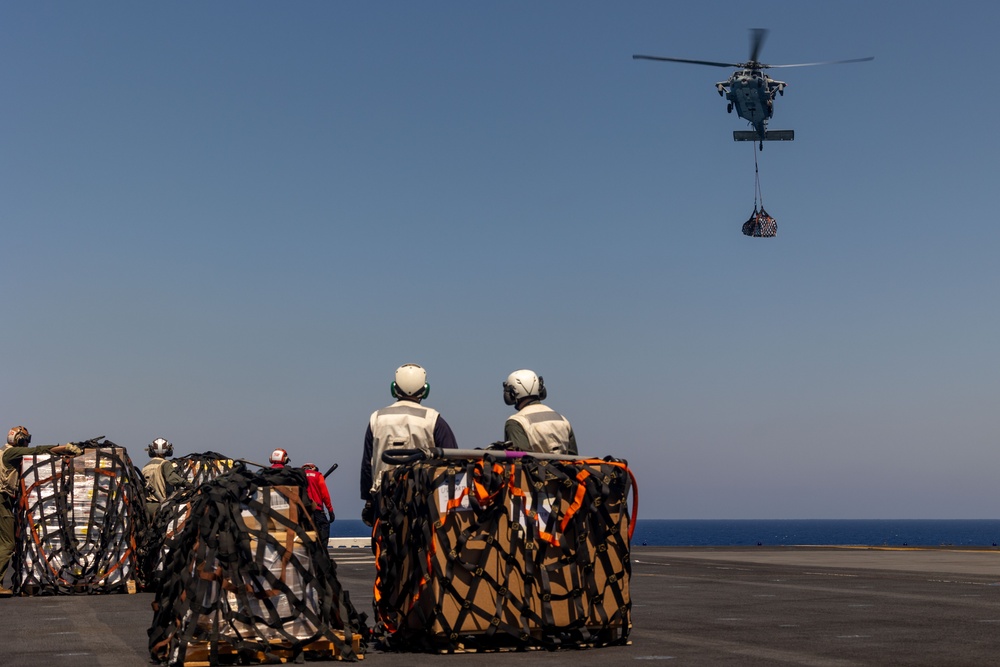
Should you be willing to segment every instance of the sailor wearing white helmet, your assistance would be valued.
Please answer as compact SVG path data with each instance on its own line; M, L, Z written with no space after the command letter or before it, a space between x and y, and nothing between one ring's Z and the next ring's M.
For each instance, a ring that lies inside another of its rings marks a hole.
M173 455L173 444L163 438L156 438L147 447L147 452L151 459L142 467L142 473L146 483L146 508L148 517L152 519L165 499L179 488L188 486L187 482L177 469L176 465L170 459Z
M523 369L511 373L503 384L503 396L505 404L514 406L518 411L505 422L504 439L512 443L515 448L526 451L577 455L578 451L575 435L569 421L557 412L541 403L547 396L543 378L531 370Z
M391 393L397 402L372 413L365 435L360 482L361 499L367 503L361 517L368 525L372 525L374 506L373 499L380 491L383 473L392 466L382 461L382 452L394 448L420 449L428 452L432 447L445 448L457 448L455 437L449 425L435 409L419 404L429 395L429 385L426 380L426 371L418 364L405 364L396 370L394 381L391 385Z

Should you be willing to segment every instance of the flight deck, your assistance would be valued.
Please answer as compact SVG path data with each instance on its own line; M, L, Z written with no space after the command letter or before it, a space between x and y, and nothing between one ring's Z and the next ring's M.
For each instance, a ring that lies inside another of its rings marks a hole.
M632 548L632 628L630 645L594 649L441 655L383 652L371 646L360 663L373 667L441 664L450 667L516 665L599 667L628 664L713 665L790 665L835 666L893 664L920 665L994 665L1000 657L1000 549L789 547L636 547ZM132 666L149 664L146 630L152 619L152 593L14 598L0 599L0 621L6 638L2 663L8 667ZM338 566L338 577L359 611L370 611L375 559L366 547L330 549Z

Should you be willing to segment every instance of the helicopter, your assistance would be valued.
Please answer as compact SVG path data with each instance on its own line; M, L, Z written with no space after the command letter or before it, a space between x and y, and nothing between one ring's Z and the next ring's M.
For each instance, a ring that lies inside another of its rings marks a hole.
M798 67L871 61L874 57L806 63L772 65L760 63L758 57L769 30L758 28L750 31L750 48L749 59L742 63L732 63L643 55L633 55L633 59L673 62L704 65L718 67L739 67L727 80L715 84L719 95L727 99L727 112L731 114L735 108L739 117L744 118L753 129L749 131L734 131L734 141L758 141L762 151L764 141L794 141L794 130L767 130L768 121L773 117L775 96L783 96L787 83L773 79L763 71L768 69Z

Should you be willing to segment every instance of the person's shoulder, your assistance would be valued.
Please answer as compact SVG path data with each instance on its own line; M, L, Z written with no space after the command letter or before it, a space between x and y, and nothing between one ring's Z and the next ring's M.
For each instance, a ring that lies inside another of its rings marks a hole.
M371 413L370 419L375 419L379 414L385 410L393 407L398 405L398 401L382 407L375 410Z

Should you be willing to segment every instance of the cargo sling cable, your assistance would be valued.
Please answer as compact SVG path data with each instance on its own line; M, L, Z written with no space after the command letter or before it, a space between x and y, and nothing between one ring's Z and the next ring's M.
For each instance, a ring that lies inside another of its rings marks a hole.
M772 237L776 236L776 220L764 210L762 193L760 185L759 173L757 155L757 147L754 143L755 184L754 199L754 209L749 219L743 224L742 231L744 235L754 237ZM759 211L757 204L759 197L760 203Z
M154 619L149 631L149 651L154 662L181 666L192 649L205 654L212 665L223 655L245 662L292 661L309 652L335 653L342 660L357 660L355 646L364 647L365 618L358 614L336 578L336 566L308 530L313 528L303 502L305 475L293 468L250 472L240 463L233 471L199 487L189 498L188 519L163 544L167 551L162 570L154 573ZM287 503L284 513L277 508L275 497Z
M624 461L563 455L487 450L433 450L429 457L415 450L398 450L387 453L385 461L399 465L388 473L374 530L377 562L375 609L387 647L451 652L468 648L547 648L597 646L626 642L630 626L629 543L635 517L636 485ZM631 488L634 503L630 517L625 501Z
M137 541L145 525L145 514L141 476L124 449L102 438L76 443L85 450L77 457L40 456L24 460L19 484L14 577L15 590L26 595L79 594L124 592L137 577Z

